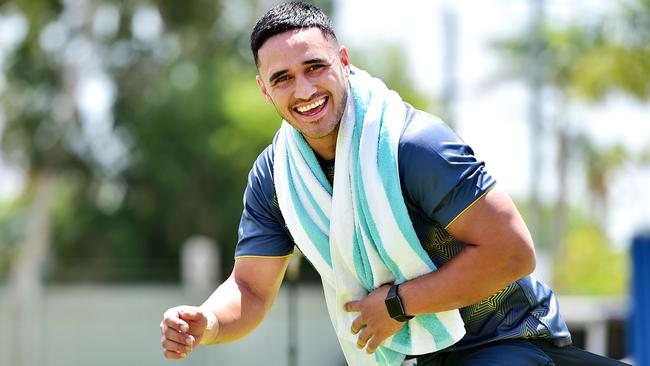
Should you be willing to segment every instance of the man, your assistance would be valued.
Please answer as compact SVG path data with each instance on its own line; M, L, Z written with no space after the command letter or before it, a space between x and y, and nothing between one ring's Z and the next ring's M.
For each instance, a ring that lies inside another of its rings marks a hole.
M316 7L302 3L286 3L272 8L257 22L251 36L251 47L259 73L256 79L263 95L285 121L274 141L257 159L248 178L233 274L200 306L177 306L165 312L161 325L165 358L184 359L197 345L230 342L245 336L260 323L276 297L295 242L322 276L330 316L349 365L399 364L405 359L417 358L418 365L615 365L620 363L574 348L552 291L530 275L535 266L534 246L524 222L507 194L498 187L471 150L439 120L402 102L394 92L388 91L380 81L351 66L346 48L339 45L328 18Z

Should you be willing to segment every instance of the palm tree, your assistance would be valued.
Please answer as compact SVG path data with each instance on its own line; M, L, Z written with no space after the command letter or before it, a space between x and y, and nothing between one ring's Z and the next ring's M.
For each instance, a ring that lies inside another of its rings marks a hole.
M587 188L592 198L589 203L589 212L593 221L602 224L607 223L609 210L608 203L610 194L609 188L617 170L623 167L625 163L630 161L630 155L622 144L617 144L608 148L596 148L591 141L583 136L578 140L586 168L586 178Z
M603 101L610 93L618 91L642 101L646 101L650 96L650 39L650 0L629 0L623 4L621 10L603 19L598 26L590 31L601 35L603 41L588 49L576 63L572 82L580 94L595 102Z
M542 46L543 61L539 71L542 91L539 95L540 99L533 101L543 106L545 99L551 101L555 108L555 115L539 128L552 130L557 143L556 162L558 191L555 206L553 230L550 236L551 246L547 248L553 252L554 263L560 263L564 257L564 242L568 212L568 181L571 159L574 154L574 140L578 124L571 117L570 107L576 96L575 90L571 82L574 65L577 61L598 39L581 27L575 26L562 29L558 29L543 25L539 31L539 40ZM494 47L505 59L505 66L499 75L499 79L504 80L513 79L528 80L530 73L529 67L530 55L534 53L535 42L527 36L520 36L495 42ZM534 174L539 174L541 167L533 167ZM538 180L537 175L531 180ZM533 152L534 155L541 152ZM531 210L537 209L531 206Z
M543 65L540 66L543 84L555 107L555 115L549 127L554 131L558 151L556 164L558 193L554 210L553 249L556 264L561 264L564 257L566 228L568 208L568 180L572 158L579 155L584 157L588 190L593 197L595 218L602 223L606 220L608 188L613 175L631 157L619 144L606 151L598 150L580 131L579 120L571 117L570 107L577 99L598 102L603 102L612 91L619 91L645 101L650 95L650 40L650 0L631 0L624 4L621 12L587 25L574 24L558 27L542 26L539 36L543 45ZM507 61L500 77L527 80L529 56L536 45L527 35L495 42L494 47Z

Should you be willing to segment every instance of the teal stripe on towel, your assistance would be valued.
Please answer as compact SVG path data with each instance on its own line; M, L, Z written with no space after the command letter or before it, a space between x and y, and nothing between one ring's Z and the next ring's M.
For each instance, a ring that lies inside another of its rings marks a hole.
M312 194L307 193L306 195L308 199L310 204L314 210L321 221L325 228L329 229L330 225L330 220L315 199ZM309 192L309 190L301 175L298 175L298 180L300 185L304 192ZM295 160L292 154L288 154L290 163L292 167L297 167Z
M416 321L425 329L432 335L436 343L437 349L442 349L447 347L451 345L456 342L452 338L446 327L440 320L435 313L426 314L420 315L410 321Z
M370 210L367 200L366 194L362 184L355 183L357 194L356 206L360 217L365 218L365 220L361 219L359 223L366 232L368 237L382 259L386 266L396 278L398 284L407 280L397 265L385 250L382 240L375 223L369 214ZM355 179L361 179L361 173L357 163L355 166Z
M353 92L353 99L355 103L355 112L356 110L355 122L351 148L354 173L352 176L355 181L353 184L356 194L356 201L355 203L359 218L366 218L366 220L359 220L363 230L367 232L368 236L374 245L383 261L386 266L396 278L399 283L404 282L406 279L396 264L384 249L381 237L371 214L363 184L359 158L358 154L360 141L361 131L363 124L363 117L365 113L365 105L361 105L361 98L358 98L357 94Z
M314 222L310 219L307 211L301 203L296 191L293 181L293 176L292 171L294 171L296 167L291 165L290 159L287 158L288 169L287 170L289 187L289 191L291 195L291 201L296 211L296 214L302 225L305 231L322 257L331 269L332 267L332 261L329 246L329 240L328 235L322 232ZM297 179L301 179L299 175Z
M394 334L391 344L391 348L401 352L405 354L412 354L411 343L411 333L409 323L408 321L404 326L404 327Z
M388 197L388 201L392 209L393 214L400 230L412 249L416 252L419 258L432 270L438 269L423 248L415 231L402 195L401 186L395 156L389 135L389 129L384 121L384 116L387 106L387 100L384 100L382 107L382 114L380 122L380 127L378 149L378 166L384 189Z
M307 163L310 169L314 175L320 183L326 190L331 196L333 191L332 186L323 171L312 149L308 144L300 132L294 128L290 128L294 136L296 144L301 154Z
M402 364L405 359L405 355L401 353L397 352L386 347L380 346L375 353L375 359L379 365L394 366L398 366Z
M366 290L370 292L375 288L371 265L369 261L368 256L361 232L368 238L372 239L372 231L369 226L363 211L356 201L352 203L355 205L354 209L357 213L356 217L359 221L355 227L355 233L359 233L355 238L353 249L353 253L357 255L358 261L355 261L355 269L358 277L362 280L362 284ZM359 162L358 151L358 147L360 139L360 132L359 128L360 124L356 122L359 119L355 119L355 123L353 130L353 134L351 142L352 146L351 148L352 160L355 164ZM358 104L360 99L355 98L355 104L356 118L362 118L365 113L365 106ZM359 191L359 185L353 181L352 186L355 190L355 194L358 198L363 193ZM353 179L357 179L358 175L354 174ZM356 96L353 91L353 96Z
M359 226L355 227L353 242L353 259L356 273L366 291L371 292L374 288L374 280L371 267L363 241L362 235Z

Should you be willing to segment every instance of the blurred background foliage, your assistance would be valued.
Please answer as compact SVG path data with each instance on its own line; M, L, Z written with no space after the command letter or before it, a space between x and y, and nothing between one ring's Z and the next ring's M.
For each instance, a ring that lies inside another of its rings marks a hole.
M580 294L622 294L627 290L628 254L614 248L604 229L607 223L608 202L611 198L610 188L620 170L626 166L648 166L647 152L631 153L621 143L606 147L598 146L586 136L584 123L569 110L576 103L604 103L613 95L625 95L642 102L647 102L650 94L650 1L646 0L620 1L620 10L582 23L552 24L543 20L543 13L531 31L522 30L518 35L494 41L493 48L504 60L502 69L495 74L490 84L512 79L530 80L532 57L541 59L539 71L543 96L551 100L555 113L544 121L555 136L557 148L556 175L558 192L555 204L547 208L527 208L539 210L541 215L536 245L542 250L548 252L554 267L553 282L556 291ZM570 208L569 177L575 169L583 176L588 199L586 209ZM533 167L533 171L539 171L538 167Z
M172 1L143 2L73 1L8 2L1 9L5 17L20 17L26 23L27 33L5 60L6 83L2 97L6 120L2 140L2 153L26 170L26 188L14 202L2 203L3 251L2 274L7 275L9 262L29 246L47 248L45 277L51 281L177 281L179 248L190 235L202 234L221 242L224 253L233 253L241 207L241 197L250 165L273 135L279 121L272 109L266 106L254 81L255 70L246 49L250 26L265 5L255 1L237 2L238 10L248 16L236 20L226 7L233 4L223 1L198 1L187 3ZM43 241L26 226L39 211L51 216L43 230L50 233ZM37 190L52 184L47 205L36 203ZM226 268L233 261L225 254Z
M15 199L0 203L0 279L9 278L21 268L46 268L40 275L50 282L85 281L122 282L126 281L165 282L179 280L179 250L186 238L203 234L220 242L225 273L230 271L247 174L256 156L271 141L280 120L260 96L254 78L256 72L248 46L248 35L254 21L270 4L264 1L173 1L25 0L3 2L0 6L0 22L12 22L16 36L4 41L0 62L4 77L0 86L0 101L4 117L0 146L4 159L25 171L25 187ZM623 2L619 13L588 23L552 27L544 24L536 31L543 43L543 82L561 111L550 122L556 128L560 160L580 156L581 167L558 163L558 182L563 191L554 207L542 207L541 249L554 252L556 288L567 293L621 294L626 289L627 254L614 251L602 228L608 210L604 206L589 212L569 207L567 177L571 169L581 170L594 201L606 205L610 179L626 161L649 162L650 151L635 157L618 145L610 151L599 149L570 126L581 123L563 117L562 108L577 99L591 103L603 103L611 93L627 94L646 102L650 93L650 0L632 0ZM351 51L352 62L378 75L414 106L436 113L443 107L415 88L407 75L405 54L399 45L385 44ZM531 37L526 29L519 36L494 42L494 51L502 55L503 67L494 80L525 79L530 72ZM335 4L331 1L313 1L331 14ZM526 199L519 200L524 214L530 211Z

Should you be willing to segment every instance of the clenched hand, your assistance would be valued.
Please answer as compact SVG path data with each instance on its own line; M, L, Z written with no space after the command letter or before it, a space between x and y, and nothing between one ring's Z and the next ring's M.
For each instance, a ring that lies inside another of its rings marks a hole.
M180 359L184 358L197 347L206 335L206 330L214 330L212 337L217 332L218 323L214 313L200 307L184 305L168 309L164 314L160 326L162 337L161 341L164 352L164 356L169 359Z

